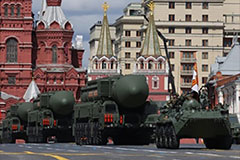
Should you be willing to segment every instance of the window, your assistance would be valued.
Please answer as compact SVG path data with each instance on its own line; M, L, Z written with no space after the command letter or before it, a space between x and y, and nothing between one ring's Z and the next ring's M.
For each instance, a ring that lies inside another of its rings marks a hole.
M174 71L175 71L175 65L173 64L171 64L171 70Z
M207 2L203 2L202 5L203 10L204 9L208 9L209 5L209 3Z
M141 36L141 31L137 31L136 34L137 37Z
M148 61L148 69L153 69L153 63L152 65L153 61Z
M208 28L203 28L202 30L202 34L208 34Z
M208 59L208 52L203 52L202 55L202 59Z
M193 58L194 56L193 52L183 52L183 58Z
M192 21L192 16L190 15L185 15L185 21Z
M160 60L158 63L158 69L163 69L163 61Z
M154 89L158 89L159 87L159 77L155 76L152 78L152 88Z
M202 21L207 22L208 20L208 15L202 15Z
M173 52L169 52L169 58L174 59L175 57L175 53Z
M131 42L127 41L126 43L125 41L125 47L129 47L127 48L131 47Z
M191 83L192 81L192 77L183 77L184 84L185 83Z
M114 67L114 61L111 61L110 66L111 69L115 68Z
M8 16L8 5L4 5L4 16Z
M141 56L139 51L138 53L137 51L136 55L136 59L137 58Z
M189 28L189 27L185 29L185 33L187 34L191 34L192 32L192 28Z
M130 67L130 63L126 63L125 65L125 69L128 69L129 71Z
M11 5L11 16L14 16L14 5Z
M16 83L16 77L14 76L9 76L8 79L8 84L13 85L17 84Z
M186 9L191 9L192 7L192 3L190 2L186 2Z
M141 42L136 42L136 47L139 48L141 47Z
M174 46L175 44L175 40L171 39L170 41L169 39L169 46Z
M19 4L17 7L17 16L19 17L21 14L21 6Z
M52 48L52 63L55 63L56 65L57 61L57 46L55 44Z
M208 65L202 65L202 72L208 72Z
M208 46L208 40L202 40L202 46Z
M202 84L206 84L208 79L208 77L202 77Z
M104 59L102 62L102 69L106 69L107 65L106 66L106 61Z
M140 63L140 69L144 69L144 62L142 60Z
M169 29L169 33L175 33L175 28L174 27L170 27Z
M125 52L125 58L130 58L131 57L131 53L129 52Z
M191 46L192 44L191 45L191 40L185 40L185 45L187 46Z
M175 15L169 15L169 21L175 21Z
M129 37L130 35L131 37L131 31L125 31L125 36Z
M12 38L8 40L7 41L7 55L6 59L7 57L7 62L12 63L13 63L17 62L18 50L18 44L17 40L16 40Z
M192 71L193 69L193 64L183 64L183 71Z
M174 9L175 7L175 2L169 2L169 9Z

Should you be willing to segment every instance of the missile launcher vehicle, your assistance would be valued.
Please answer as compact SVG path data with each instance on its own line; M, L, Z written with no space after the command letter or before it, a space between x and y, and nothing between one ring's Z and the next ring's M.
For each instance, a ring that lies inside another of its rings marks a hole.
M26 135L26 128L28 113L30 111L33 109L33 104L28 102L24 102L26 103L19 103L11 106L9 110L7 111L7 115L5 119L2 122L2 142L5 143L14 143L16 139L22 139L27 140Z
M156 144L157 148L166 148L175 149L179 148L179 143L181 138L203 138L205 145L208 149L230 149L232 144L232 138L231 127L229 119L228 106L219 104L213 108L209 107L208 93L206 90L202 90L199 96L195 94L181 95L179 98L177 95L171 99L168 103L161 108L161 113L156 124Z
M121 76L116 76L89 81L85 87L81 91L81 103L74 105L74 114L73 133L77 144L84 144L105 145L109 137L113 138L114 144L149 144L153 130L151 126L148 126L144 123L148 116L148 115L156 113L156 107L146 100L149 94L149 89L144 76L134 75L129 75L125 76L119 75Z
M67 142L75 140L72 136L72 118L73 108L75 101L74 97L72 92L66 91L57 91L55 92L49 92L40 94L37 99L34 100L33 105L33 110L28 113L27 134L29 142L34 142L34 143L38 142L40 143L47 142L48 137L56 136L58 142Z

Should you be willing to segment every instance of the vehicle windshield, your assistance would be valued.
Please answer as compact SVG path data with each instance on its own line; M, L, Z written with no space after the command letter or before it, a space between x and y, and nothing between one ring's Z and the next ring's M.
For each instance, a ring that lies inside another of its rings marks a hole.
M238 118L234 116L233 117L229 117L230 122L233 123L238 123Z
M105 112L108 113L116 113L116 105L114 104L106 104L105 108Z

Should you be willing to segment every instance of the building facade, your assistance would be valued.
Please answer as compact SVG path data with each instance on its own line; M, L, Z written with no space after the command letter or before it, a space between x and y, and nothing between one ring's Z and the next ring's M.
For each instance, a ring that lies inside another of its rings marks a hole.
M216 59L216 63L211 66L210 80L214 83L214 93L215 97L213 102L216 103L214 104L220 103L224 104L225 103L229 105L229 107L230 113L234 113L238 115L239 121L240 119L240 62L239 64L240 56L240 47L237 35L233 40L232 47L229 53L226 57L217 57Z
M110 27L108 23L107 12L109 5L105 2L102 7L103 7L104 11L103 21L96 24L90 29L91 33L90 32L91 38L89 42L90 44L90 59L88 71L88 80L94 80L96 79L120 74L120 70L118 60L113 47L113 39L110 37L115 35L111 35L115 30L111 27Z
M162 56L160 46L159 39L157 34L156 29L154 18L154 13L152 11L148 23L145 28L146 32L146 37L144 41L142 39L142 35L141 26L144 20L142 16L138 16L139 12L140 5L135 3L130 5L124 10L125 16L121 17L117 23L113 26L109 27L108 22L105 15L102 23L99 22L92 27L90 31L90 38L91 36L90 45L91 55L89 68L88 73L88 79L91 80L103 77L120 74L130 74L145 75L148 85L149 83L150 95L148 98L153 100L160 101L165 101L169 98L168 87L168 66L165 57ZM115 53L111 46L113 46L112 42L114 42ZM134 23L135 23L140 23L131 28ZM132 52L132 51L137 49L137 52ZM106 33L110 33L108 35L104 36ZM120 34L124 31L124 35ZM123 24L125 22L128 24ZM110 36L113 35L113 38ZM126 22L130 22L129 24ZM106 37L105 39L102 37Z
M186 92L191 90L192 70L194 63L197 61L199 77L199 85L201 86L206 83L210 72L210 65L214 63L217 56L226 56L231 49L233 36L238 32L240 36L240 2L235 0L182 0L171 1L169 0L153 0L155 5L154 16L156 27L168 40L168 49L172 68L175 79L176 88L178 93ZM147 23L143 16L144 15L149 16L149 10L147 6L151 0L144 0L139 3L130 3L124 10L124 15L117 19L114 25L116 29L115 50L119 60L120 68L123 74L130 74L134 72L134 68L136 61L139 56L143 41L145 37ZM162 40L159 39L162 54L166 57Z
M32 80L34 79L41 92L61 90L66 90L73 91L77 101L80 96L80 88L85 85L86 77L86 72L82 68L82 59L84 51L78 44L83 42L77 42L73 48L72 45L73 30L72 25L65 16L61 8L61 4L62 0L43 0L41 11L39 13L39 18L36 27L33 25L34 21L32 11L32 0L4 0L0 2L0 10L1 14L0 19L0 54L3 56L0 56L0 78L1 76L0 85L1 92L0 105L0 109L5 111L11 104L24 101L23 96Z

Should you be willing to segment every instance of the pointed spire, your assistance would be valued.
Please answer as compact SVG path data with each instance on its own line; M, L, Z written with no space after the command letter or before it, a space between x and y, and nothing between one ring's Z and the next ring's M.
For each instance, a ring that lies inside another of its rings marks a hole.
M161 52L160 47L159 40L155 24L154 17L154 3L152 1L146 6L148 6L150 10L149 23L148 25L146 34L143 46L142 45L141 54L143 56L152 56L156 57L161 56Z
M104 12L104 16L101 30L99 43L97 51L97 56L106 56L110 57L113 56L113 50L111 38L110 34L109 23L108 25L107 11L109 7L109 6L105 1L103 5L102 5Z

